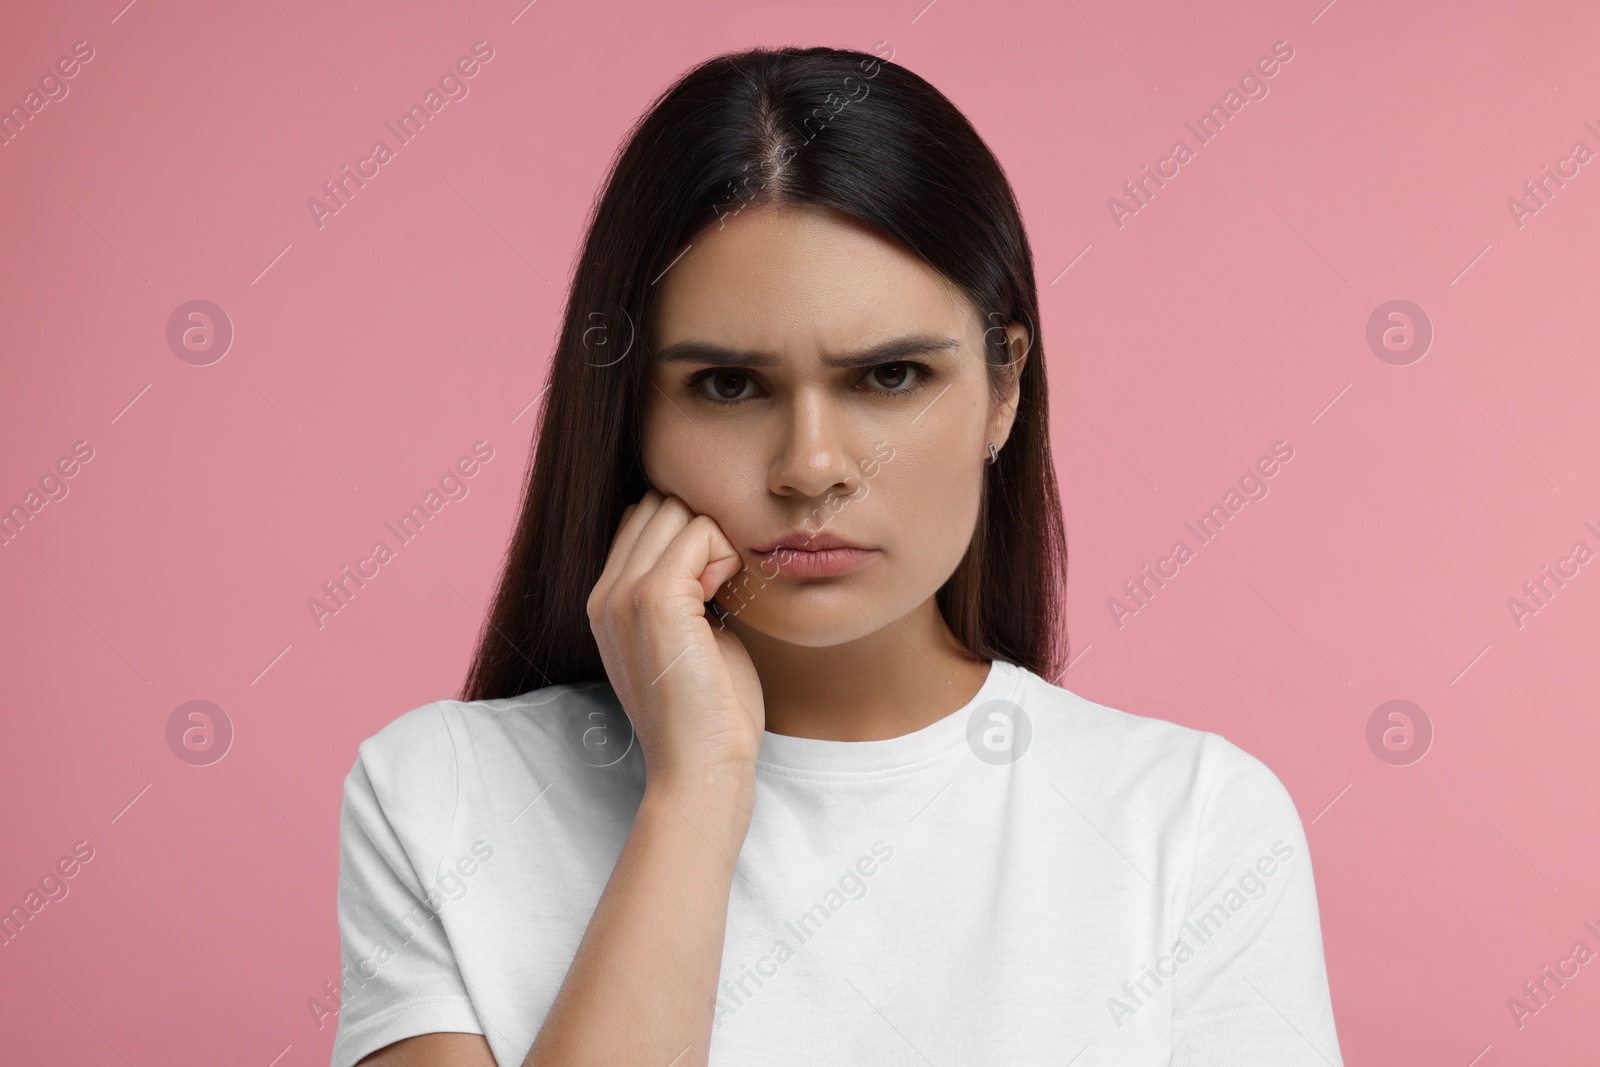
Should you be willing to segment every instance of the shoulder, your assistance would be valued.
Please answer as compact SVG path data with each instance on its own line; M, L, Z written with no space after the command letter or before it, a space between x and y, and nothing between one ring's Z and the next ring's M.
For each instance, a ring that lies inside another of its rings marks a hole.
M558 757L558 748L581 741L585 723L604 722L627 732L626 717L608 682L578 682L545 687L513 697L479 701L435 700L400 714L360 743L346 787L368 783L381 801L411 806L428 804L445 795L455 796L462 782L481 778L514 765L536 772L518 756L532 756L536 761Z
M1187 726L1158 717L1133 713L1095 702L1055 684L1022 667L1018 699L1041 736L1051 739L1055 757L1068 760L1076 772L1093 776L1107 789L1181 794L1204 809L1217 804L1244 809L1257 804L1281 812L1286 804L1291 812L1294 807L1282 782L1265 763L1218 733Z
M435 700L402 713L359 744L356 759L344 781L340 849L358 867L362 857L377 850L393 865L403 853L416 870L432 870L466 834L508 824L554 783L564 784L543 801L546 817L578 827L592 808L623 808L622 801L642 788L643 764L625 714L607 682L555 685L509 698L477 701Z

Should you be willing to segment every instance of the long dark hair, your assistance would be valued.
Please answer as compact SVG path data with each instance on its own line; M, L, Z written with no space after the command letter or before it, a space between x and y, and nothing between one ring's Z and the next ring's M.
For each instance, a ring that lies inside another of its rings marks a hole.
M646 492L639 433L648 377L654 283L697 232L749 205L814 204L837 209L898 240L963 291L985 317L985 354L995 395L1012 380L1004 325L1020 321L1030 334L1011 436L986 473L980 513L968 551L935 600L954 636L979 659L1006 659L1050 678L1065 655L1066 544L1048 436L1046 371L1032 258L1014 196L1000 165L964 115L926 80L885 58L856 50L793 47L733 52L696 65L657 99L626 137L592 213L551 366L519 519L461 700L506 698L549 685L607 678L586 614L586 598L601 573L623 509Z

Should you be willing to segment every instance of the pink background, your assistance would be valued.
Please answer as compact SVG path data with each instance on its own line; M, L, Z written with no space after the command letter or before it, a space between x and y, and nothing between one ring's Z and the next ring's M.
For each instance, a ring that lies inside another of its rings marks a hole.
M1506 203L1581 140L1600 151L1600 7L1582 3L1169 3L1159 12L1108 3L750 5L714 2L380 4L107 2L11 8L0 36L0 103L15 104L81 39L95 55L1 152L0 508L11 508L81 439L95 455L0 553L6 728L0 752L0 906L10 908L79 840L95 855L0 956L7 1058L17 1063L326 1064L333 1034L306 1006L340 970L334 909L340 788L359 741L405 710L457 691L511 527L551 341L588 205L625 128L669 80L711 53L758 44L887 45L969 114L1015 182L1036 254L1072 568L1069 593L1074 665L1060 683L1102 703L1222 733L1272 766L1297 800L1313 848L1338 1028L1348 1064L1555 1065L1595 1062L1600 963L1590 963L1519 1030L1505 1003L1600 924L1595 705L1600 563L1589 563L1519 628L1506 602L1580 540L1600 549L1595 417L1600 161L1589 163L1519 228ZM469 489L320 630L305 604L480 439L495 450ZM480 39L495 50L469 88L319 230L305 204ZM1106 204L1175 140L1280 39L1295 50L1268 87L1121 229ZM1106 602L1177 539L1280 439L1295 457L1143 610L1117 627ZM176 759L164 732L174 708L196 698L221 705L237 733L224 760L200 767ZM167 347L168 316L197 297L221 305L237 333L221 361L191 366ZM1391 698L1420 705L1436 733L1424 760L1395 767L1368 748L1367 719ZM1424 308L1436 337L1419 362L1391 366L1365 340L1373 309L1402 297Z

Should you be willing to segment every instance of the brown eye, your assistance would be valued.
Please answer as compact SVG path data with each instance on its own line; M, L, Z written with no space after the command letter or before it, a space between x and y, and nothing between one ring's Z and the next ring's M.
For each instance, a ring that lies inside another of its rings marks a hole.
M873 376L875 383L889 390L897 390L904 386L913 372L912 366L908 363L889 363L879 365L873 369Z
M714 390L721 399L731 399L737 396L743 389L744 378L740 374L729 372L722 372L712 378Z
M712 399L722 401L732 401L741 399L749 380L748 376L742 372L733 370L717 370L701 378L702 388L707 390L707 395Z

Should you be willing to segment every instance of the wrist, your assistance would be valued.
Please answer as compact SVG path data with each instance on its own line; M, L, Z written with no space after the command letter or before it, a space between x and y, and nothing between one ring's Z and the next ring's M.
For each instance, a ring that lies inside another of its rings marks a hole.
M734 826L742 830L747 826L753 810L755 796L754 763L747 766L722 766L675 774L651 774L647 767L644 803L676 813L697 825L708 824L720 827Z

